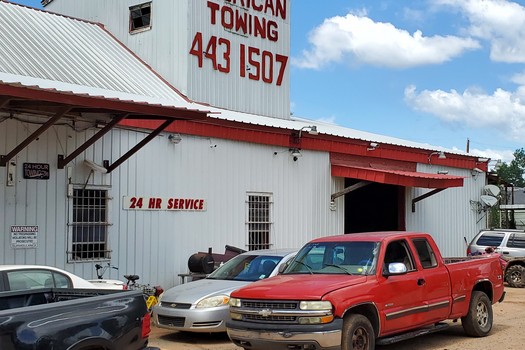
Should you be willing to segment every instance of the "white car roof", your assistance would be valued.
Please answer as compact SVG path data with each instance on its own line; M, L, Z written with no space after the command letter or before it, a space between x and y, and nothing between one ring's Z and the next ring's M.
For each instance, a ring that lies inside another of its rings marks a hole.
M41 269L53 271L61 273L66 275L72 280L74 288L86 288L90 289L97 288L95 285L84 279L70 272L52 266L40 265L0 265L0 272L5 271L21 270L32 269Z

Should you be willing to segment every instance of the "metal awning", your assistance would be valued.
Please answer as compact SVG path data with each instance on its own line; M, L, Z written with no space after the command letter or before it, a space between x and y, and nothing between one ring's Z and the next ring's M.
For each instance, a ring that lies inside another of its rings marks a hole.
M0 112L7 114L26 114L42 117L46 119L39 128L5 155L0 155L0 167L4 167L8 162L51 127L61 121L68 120L90 120L94 124L99 122L99 118L92 115L109 115L110 117L101 124L102 128L93 136L69 155L57 155L57 168L62 169L77 156L102 137L124 119L138 119L159 120L159 126L154 130L140 143L118 159L112 164L105 164L108 173L112 171L135 153L176 120L201 120L207 117L208 111L168 105L152 104L124 98L111 98L70 91L61 91L57 89L44 88L38 85L7 82L3 81L0 75Z
M463 177L438 174L425 173L414 171L407 171L383 169L379 169L351 166L337 165L331 164L331 172L332 176L358 179L372 182L409 187L434 188L443 189L453 187L463 187Z
M373 183L377 183L401 186L406 187L416 187L434 189L422 195L412 199L412 212L415 212L415 207L416 203L451 187L462 187L464 178L459 176L454 176L439 174L424 173L415 171L401 170L394 168L379 168L363 167L336 162L331 164L331 172L332 176L357 179L362 181L331 195L332 202L338 197L346 194Z

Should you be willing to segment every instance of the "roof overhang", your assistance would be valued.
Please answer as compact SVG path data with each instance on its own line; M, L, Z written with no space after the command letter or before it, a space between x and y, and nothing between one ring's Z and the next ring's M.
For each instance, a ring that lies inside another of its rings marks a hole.
M58 155L57 168L62 168L113 128L120 122L126 119L137 119L158 121L158 127L145 139L112 164L105 164L109 173L134 154L161 132L177 120L202 120L207 118L208 111L197 108L190 108L186 105L164 104L153 101L140 101L133 96L123 95L113 97L103 94L87 93L62 89L59 84L55 88L43 87L39 85L31 85L18 82L7 82L0 79L0 112L12 115L18 115L22 114L44 118L42 125L35 131L8 153L0 156L0 166L4 166L21 151L48 129L59 122L80 120L95 125L99 124L101 115L110 116L102 122L101 129L92 137L69 155Z
M361 180L361 181L331 195L332 202L338 197L374 183L378 183L406 187L415 187L432 189L430 191L412 199L412 212L416 211L416 203L436 194L448 188L455 187L462 187L464 178L459 176L452 176L443 174L439 174L418 172L416 163L411 162L364 157L343 155L335 153L330 153L331 165L331 172L332 176Z
M351 166L331 164L331 172L332 176L350 178L379 183L407 187L415 187L439 189L443 189L453 187L463 187L463 177L438 174L425 173L414 171L405 171L389 169L379 169Z

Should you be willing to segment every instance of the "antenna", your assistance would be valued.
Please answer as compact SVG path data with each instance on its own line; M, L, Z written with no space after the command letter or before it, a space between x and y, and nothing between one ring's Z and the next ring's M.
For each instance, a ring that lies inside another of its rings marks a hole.
M480 200L483 204L484 206L489 207L493 207L498 201L499 200L495 197L488 195L482 195L481 197L480 195Z
M495 185L486 185L484 188L484 192L488 195L495 197L496 197L500 194L500 190L501 191L499 187Z

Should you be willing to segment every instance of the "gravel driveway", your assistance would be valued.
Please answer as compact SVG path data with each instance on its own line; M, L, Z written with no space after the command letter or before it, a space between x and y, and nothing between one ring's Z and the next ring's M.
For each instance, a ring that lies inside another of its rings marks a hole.
M525 289L510 288L506 287L507 294L504 302L494 305L494 324L491 334L484 338L471 338L464 335L461 323L450 323L451 327L439 333L432 334L386 346L377 347L377 350L474 350L488 349L509 350L521 350L525 348ZM230 342L226 334L197 334L173 332L153 327L149 345L159 347L163 350L201 349L210 350L242 350Z

